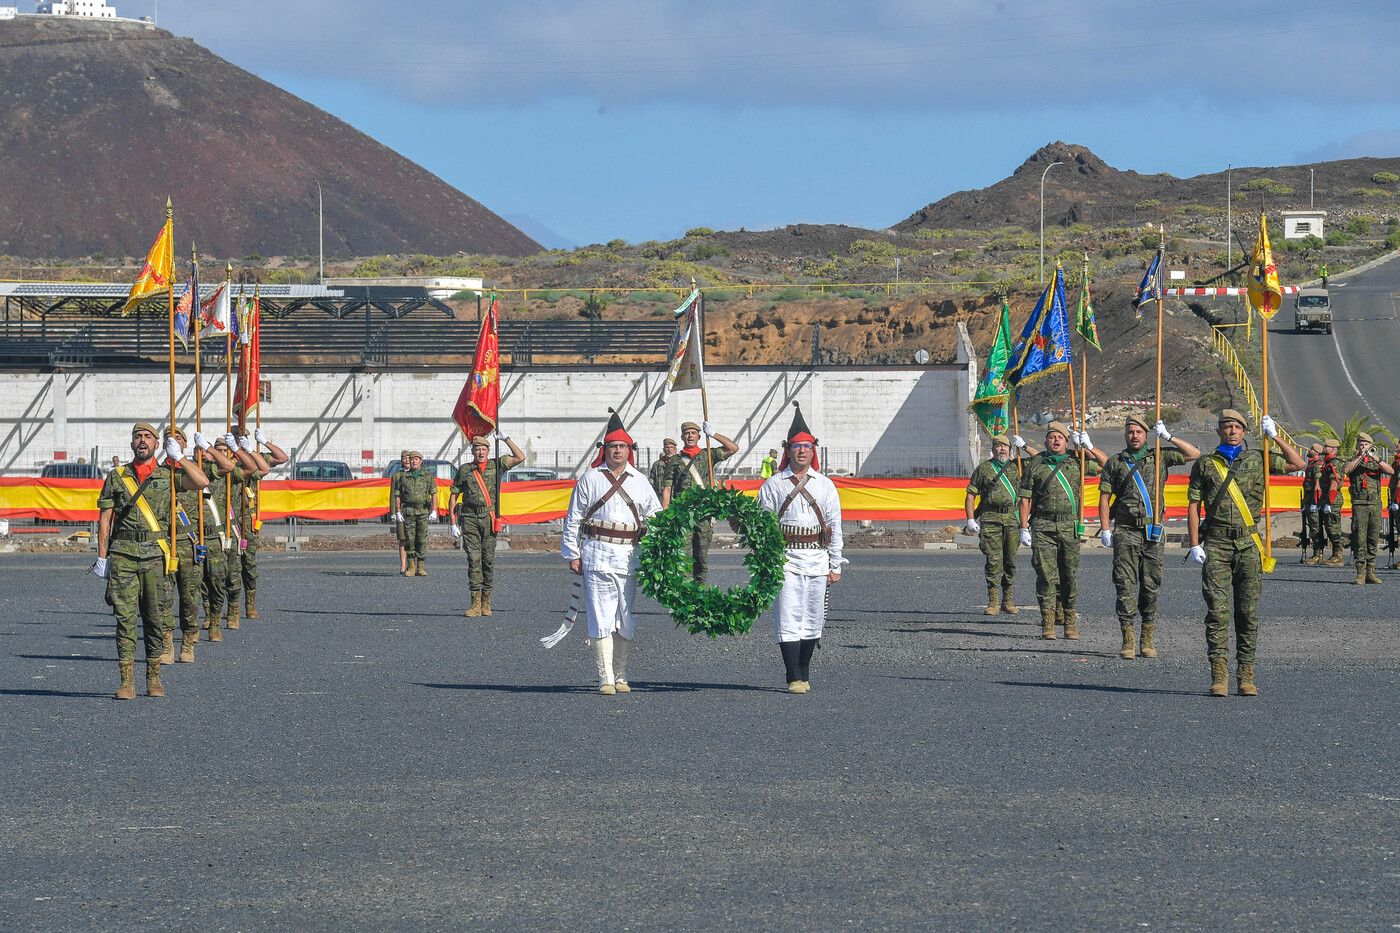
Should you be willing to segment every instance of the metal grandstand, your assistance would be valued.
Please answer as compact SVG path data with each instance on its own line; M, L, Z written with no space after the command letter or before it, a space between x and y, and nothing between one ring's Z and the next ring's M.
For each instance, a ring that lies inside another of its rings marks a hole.
M478 333L478 321L458 319L452 308L431 295L426 287L233 283L234 297L259 295L262 314L262 358L265 369L469 368ZM118 314L130 290L126 284L0 283L4 319L0 324L0 369L147 368L166 365L168 301L165 297L146 302L128 317ZM506 320L499 326L502 351L513 366L564 364L605 358L650 361L666 356L673 327L671 321ZM223 360L224 342L218 339L200 344L205 361ZM200 285L200 300L207 300L220 287L217 283ZM183 365L193 365L192 353L177 354ZM175 292L177 302L188 288L181 283Z

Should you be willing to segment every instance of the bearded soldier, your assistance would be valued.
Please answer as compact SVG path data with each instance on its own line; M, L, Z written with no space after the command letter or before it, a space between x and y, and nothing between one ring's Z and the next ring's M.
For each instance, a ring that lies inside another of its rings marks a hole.
M974 470L966 489L965 506L966 528L969 533L978 535L980 549L984 556L984 572L988 595L986 615L993 616L1001 612L1016 614L1020 611L1013 601L1013 587L1017 551L1019 543L1017 510L1021 452L1034 456L1036 452L1018 435L1011 437L999 433L992 438L992 457Z
M499 438L508 446L510 452L492 461L490 457L490 440L484 436L475 437L471 443L472 460L459 468L452 484L449 502L449 514L453 520L453 535L460 538L469 562L468 571L471 605L463 614L472 618L492 615L491 597L494 577L494 558L501 518L497 494L501 474L524 461L525 456L509 437L498 433Z
M1232 618L1236 637L1237 683L1239 695L1257 696L1254 665L1258 630L1257 608L1265 548L1256 519L1262 509L1266 476L1263 452L1246 447L1247 418L1239 412L1228 408L1218 415L1219 447L1194 463L1188 489L1189 558L1202 565L1202 590L1207 605L1206 638L1212 677L1211 696L1228 696L1229 629ZM1279 448L1271 452L1269 472L1302 471L1306 462L1291 445L1279 438L1274 420L1266 414L1261 420L1261 431Z
M1350 483L1352 515L1352 545L1357 585L1382 583L1375 570L1381 523L1381 492L1385 476L1395 475L1391 464L1377 457L1371 435L1361 431L1358 435L1356 453L1342 468Z
M738 453L738 445L729 438L715 433L708 420L703 426L703 433L721 444L721 449L698 447L702 426L689 421L682 425L682 440L684 445L673 468L672 488L662 496L663 507L669 507L671 500L693 485L707 488L710 484L714 466ZM700 523L692 534L692 573L696 582L705 583L708 564L708 552L713 536L713 524L707 520Z
M838 583L845 560L842 555L841 508L837 491L831 480L818 471L817 443L798 407L790 427L778 473L763 483L759 493L759 505L777 517L786 545L783 584L774 607L776 636L784 663L788 693L803 694L810 692L810 661L823 633L829 587Z
M593 640L600 693L607 695L630 692L627 669L629 649L637 626L631 609L635 600L639 540L645 533L645 520L662 508L645 476L635 466L635 444L615 412L610 409L610 419L597 457L577 483L572 493L561 536L561 554L573 573L582 575L589 636Z
M1341 516L1343 505L1341 493L1344 482L1343 463L1340 457L1340 440L1328 437L1324 442L1324 457L1319 469L1318 495L1321 506L1322 523L1326 538L1330 543L1332 551L1325 563L1329 566L1342 566L1344 562L1342 551Z
M107 579L116 621L116 640L121 684L113 696L121 700L135 699L134 674L138 617L142 628L147 666L147 696L164 697L160 673L163 644L166 576L174 571L176 556L170 549L172 471L157 466L158 433L148 422L134 424L131 437L132 462L115 468L106 478L99 499L98 556L92 570L98 577ZM202 489L209 481L195 464L185 459L183 447L174 438L167 438L163 449L167 459L180 467L182 484L192 489Z
M1302 563L1306 565L1316 565L1322 562L1325 543L1320 506L1318 501L1320 493L1319 480L1324 448L1321 443L1315 443L1309 448L1301 491L1301 522L1306 534L1307 542L1311 549L1311 555L1304 553Z
M1065 638L1073 640L1079 638L1075 608L1082 527L1080 499L1082 485L1078 462L1067 452L1072 433L1061 422L1052 422L1047 426L1046 449L1032 458L1024 469L1018 494L1020 501L1020 544L1032 548L1032 562L1037 576L1036 591L1042 617L1042 639L1056 639L1056 625L1063 626ZM1075 432L1074 436L1086 450L1093 451L1092 443L1087 434Z
M217 539L214 543L209 540L210 523L206 522L206 561L204 571L205 616L211 642L222 642L224 627L233 630L239 629L239 592L241 588L241 545L243 532L239 520L239 506L243 483L260 469L257 458L239 445L231 433L217 439L212 447L223 457L236 463L233 469L220 472L204 499Z
M1169 469L1199 458L1199 449L1180 438L1174 438L1160 419L1151 431L1172 447L1162 451L1159 470L1154 447L1148 445L1149 431L1144 417L1129 415L1124 430L1126 449L1101 463L1099 510L1101 544L1113 550L1113 579L1117 596L1116 607L1122 635L1121 659L1133 659L1139 654L1133 617L1141 615L1141 656L1157 658L1154 638L1157 615L1158 592L1162 583L1164 550L1161 509Z

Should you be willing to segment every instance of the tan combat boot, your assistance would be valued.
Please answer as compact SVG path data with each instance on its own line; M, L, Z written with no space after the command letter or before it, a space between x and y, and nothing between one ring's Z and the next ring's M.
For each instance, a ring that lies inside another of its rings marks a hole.
M998 615L1000 611L999 590L995 585L988 587L988 600L986 608L984 610L984 614L988 616L994 616Z
M1368 561L1365 566L1365 583L1370 584L1382 584L1382 580L1377 575L1374 561Z
M258 614L256 604L256 592L248 589L245 593L245 611L244 616L250 620L254 620L258 618Z
M180 651L178 661L182 663L193 663L195 660L195 646L198 640L198 632L192 633L182 633L182 638Z
M481 595L481 603L480 616L492 616L491 593L489 590L484 590Z
M160 677L161 660L158 656L155 660L147 660L146 687L148 697L161 698L166 695Z
M1323 559L1321 549L1315 549L1310 556L1306 557L1302 562L1304 565L1315 566L1321 564Z
M1253 662L1238 662L1237 677L1238 694L1242 696L1258 696L1258 690L1255 679Z
M1142 629L1141 641L1139 649L1139 655L1144 658L1156 658L1158 654L1153 641L1155 630L1155 623L1149 623L1143 622Z
M420 557L416 561L416 565L415 576L427 576L424 559Z
M482 596L480 592L473 592L471 605L469 609L464 612L465 617L475 618L482 615Z
M114 698L118 700L134 700L136 696L134 684L134 660L119 660L120 682L119 688L114 694Z
M1120 658L1125 659L1134 659L1137 653L1136 638L1136 634L1132 622L1121 626L1122 640L1122 646L1120 652Z
M1014 603L1012 597L1012 590L1010 586L1003 586L1001 612L1014 615L1019 613L1019 609Z
M1209 691L1211 696L1224 697L1228 695L1228 665L1225 659L1211 661L1212 682Z
M1041 638L1047 640L1055 640L1057 636L1055 628L1056 622L1056 611L1054 607L1041 606L1042 620L1042 627Z
M410 558L407 562L405 569L403 571L403 575L407 577L414 576L414 560Z
M167 630L162 634L163 649L159 659L162 664L174 663L174 655L173 630Z
M1334 546L1331 556L1323 563L1328 566L1342 566L1344 562L1341 546Z
M1079 636L1077 625L1077 612L1072 609L1061 607L1060 609L1061 619L1064 626L1064 634L1066 639L1071 640L1077 640Z
M219 615L216 613L209 617L209 640L212 642L221 642L223 639L223 633L221 628Z
M224 627L231 631L238 630L241 626L239 611L237 604L233 603L228 606L225 611Z
M1354 582L1355 585L1363 585L1367 582L1366 575L1366 564L1363 562L1356 562L1356 576Z

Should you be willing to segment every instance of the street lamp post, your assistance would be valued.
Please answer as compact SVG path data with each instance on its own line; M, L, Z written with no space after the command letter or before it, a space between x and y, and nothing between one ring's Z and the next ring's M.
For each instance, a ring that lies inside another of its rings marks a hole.
M1232 164L1227 164L1227 270L1233 268L1232 261Z
M319 274L320 284L324 286L324 210L321 184L318 179L316 183L318 192L318 237L319 259Z
M1064 163L1056 161L1047 166L1042 173L1040 184L1040 243L1039 276L1040 283L1044 284L1044 193L1045 179L1050 169Z
M1314 175L1315 169L1311 168L1309 169L1310 183L1310 200L1309 204L1310 210L1314 208Z

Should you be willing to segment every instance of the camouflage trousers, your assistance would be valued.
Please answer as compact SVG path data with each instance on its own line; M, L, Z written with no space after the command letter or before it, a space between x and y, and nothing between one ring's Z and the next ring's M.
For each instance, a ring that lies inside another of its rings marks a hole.
M1032 541L1032 564L1036 574L1036 593L1041 610L1052 609L1057 606L1069 611L1074 609L1077 597L1077 580L1080 558L1080 541L1074 519L1060 521L1036 520L1031 521Z
M1320 509L1314 510L1310 507L1305 507L1301 513L1302 524L1307 529L1309 542L1311 549L1316 552L1320 552L1324 549L1325 543L1323 521L1323 514Z
M1340 549L1346 545L1341 532L1341 518L1340 511L1334 509L1333 511L1321 513L1321 521L1326 540L1333 548Z
M196 633L199 629L199 609L203 600L203 582L204 566L195 562L194 544L188 537L180 536L177 547L178 567L176 574L167 576L162 611L164 629L173 632L175 628L177 605L179 628L182 633Z
M1238 662L1254 662L1258 632L1257 606L1261 590L1261 563L1259 551L1250 537L1219 539L1208 537L1204 545L1207 558L1202 570L1202 591L1207 607L1205 626L1209 661L1229 660L1229 630L1233 619L1236 643L1236 657Z
M409 560L420 560L425 558L426 554L428 535L428 511L424 509L403 509L405 536L405 549Z
M115 619L118 660L135 660L137 629L141 628L147 660L153 659L162 654L166 604L166 578L164 556L158 553L154 556L137 558L121 554L109 554L109 587Z
M222 549L218 537L207 538L208 547L204 573L206 617L210 620L221 617L226 606L236 606L241 582L241 562L235 543L227 550Z
M1351 549L1356 563L1372 562L1376 559L1381 531L1381 504L1377 501L1352 501Z
M1152 542L1146 541L1144 529L1130 526L1118 525L1113 528L1113 558L1112 575L1117 596L1116 611L1121 626L1127 627L1133 624L1136 613L1145 625L1156 623L1158 597L1163 577L1164 546L1162 541Z
M260 542L260 533L250 529L247 533L246 546L240 558L241 583L246 601L250 594L256 594L259 572L257 564L258 551Z
M988 513L978 519L981 526L979 537L979 547L984 557L984 574L988 588L1011 588L1014 579L1019 542L1019 525L1017 516L1013 513L998 514Z
M460 513L460 527L462 531L462 547L468 556L468 573L471 592L490 594L493 586L493 569L497 540L489 514L476 515L465 513Z
M714 532L712 522L707 520L700 523L693 532L691 538L692 566L692 574L695 581L701 583L706 581L708 569L708 551L711 545Z

